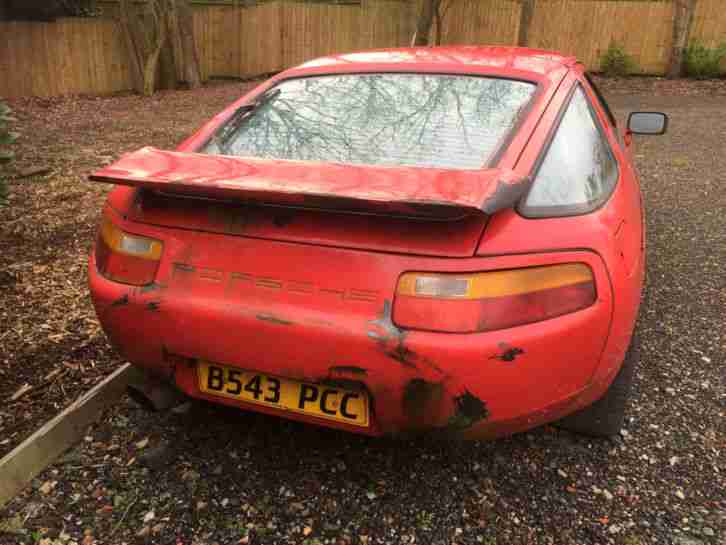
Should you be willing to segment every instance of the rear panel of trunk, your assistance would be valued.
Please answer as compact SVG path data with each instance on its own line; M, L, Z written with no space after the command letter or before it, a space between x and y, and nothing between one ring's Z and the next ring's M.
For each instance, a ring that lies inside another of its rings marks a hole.
M487 216L480 214L467 214L453 219L415 218L364 213L358 213L276 206L245 205L237 203L162 194L151 190L138 191L136 201L129 214L130 219L137 222L159 226L180 228L204 232L271 240L404 254L455 257L468 257L474 254L486 224Z

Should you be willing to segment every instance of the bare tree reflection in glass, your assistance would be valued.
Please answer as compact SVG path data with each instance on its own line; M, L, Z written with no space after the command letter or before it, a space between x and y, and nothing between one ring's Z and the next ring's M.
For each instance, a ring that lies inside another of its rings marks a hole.
M454 75L384 73L319 76L285 81L276 86L276 94L255 110L234 130L212 141L203 151L207 153L295 160L327 161L358 164L473 169L484 165L510 130L534 93L535 84L503 79Z

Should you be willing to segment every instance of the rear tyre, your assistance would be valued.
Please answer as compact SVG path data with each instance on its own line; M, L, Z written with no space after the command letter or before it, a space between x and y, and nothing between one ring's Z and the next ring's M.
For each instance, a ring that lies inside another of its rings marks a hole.
M631 342L620 369L604 396L591 405L572 414L559 421L556 425L569 431L595 437L609 437L617 434L621 430L629 399L636 366L639 359L640 350L638 335L634 332Z

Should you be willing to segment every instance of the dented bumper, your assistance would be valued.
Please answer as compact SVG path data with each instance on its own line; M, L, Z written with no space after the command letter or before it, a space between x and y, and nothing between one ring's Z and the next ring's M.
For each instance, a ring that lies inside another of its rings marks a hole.
M175 383L189 396L370 435L427 433L436 435L481 438L509 434L552 421L600 397L617 368L601 370L608 358L608 337L613 305L607 272L598 254L585 251L450 260L388 255L266 241L264 246L253 240L200 233L173 236L147 225L147 235L165 237L165 256L153 285L137 288L113 282L99 275L92 256L89 265L90 288L97 314L112 344L131 362ZM407 270L491 270L577 261L586 263L592 268L598 285L598 301L587 309L541 322L487 333L453 334L401 330L392 322L391 311L397 277ZM367 389L371 400L371 426L363 429L278 409L209 397L198 389L196 365L202 360L307 382L336 384ZM300 270L290 270L288 263L304 263Z

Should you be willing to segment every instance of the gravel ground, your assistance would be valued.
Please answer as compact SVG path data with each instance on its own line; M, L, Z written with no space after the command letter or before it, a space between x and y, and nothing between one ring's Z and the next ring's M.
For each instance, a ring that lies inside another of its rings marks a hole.
M629 95L614 85L605 87L620 118L632 108L664 110L671 114L671 132L665 137L637 140L637 162L642 176L648 214L648 287L641 320L642 356L627 424L620 437L612 441L594 441L548 427L490 443L398 442L366 438L197 403L185 413L147 414L127 400L107 412L99 425L89 429L86 437L0 512L0 543L98 543L219 545L277 543L330 544L417 543L553 544L692 545L726 544L726 418L725 358L726 352L726 229L724 225L726 156L722 137L726 132L726 100L712 92Z

